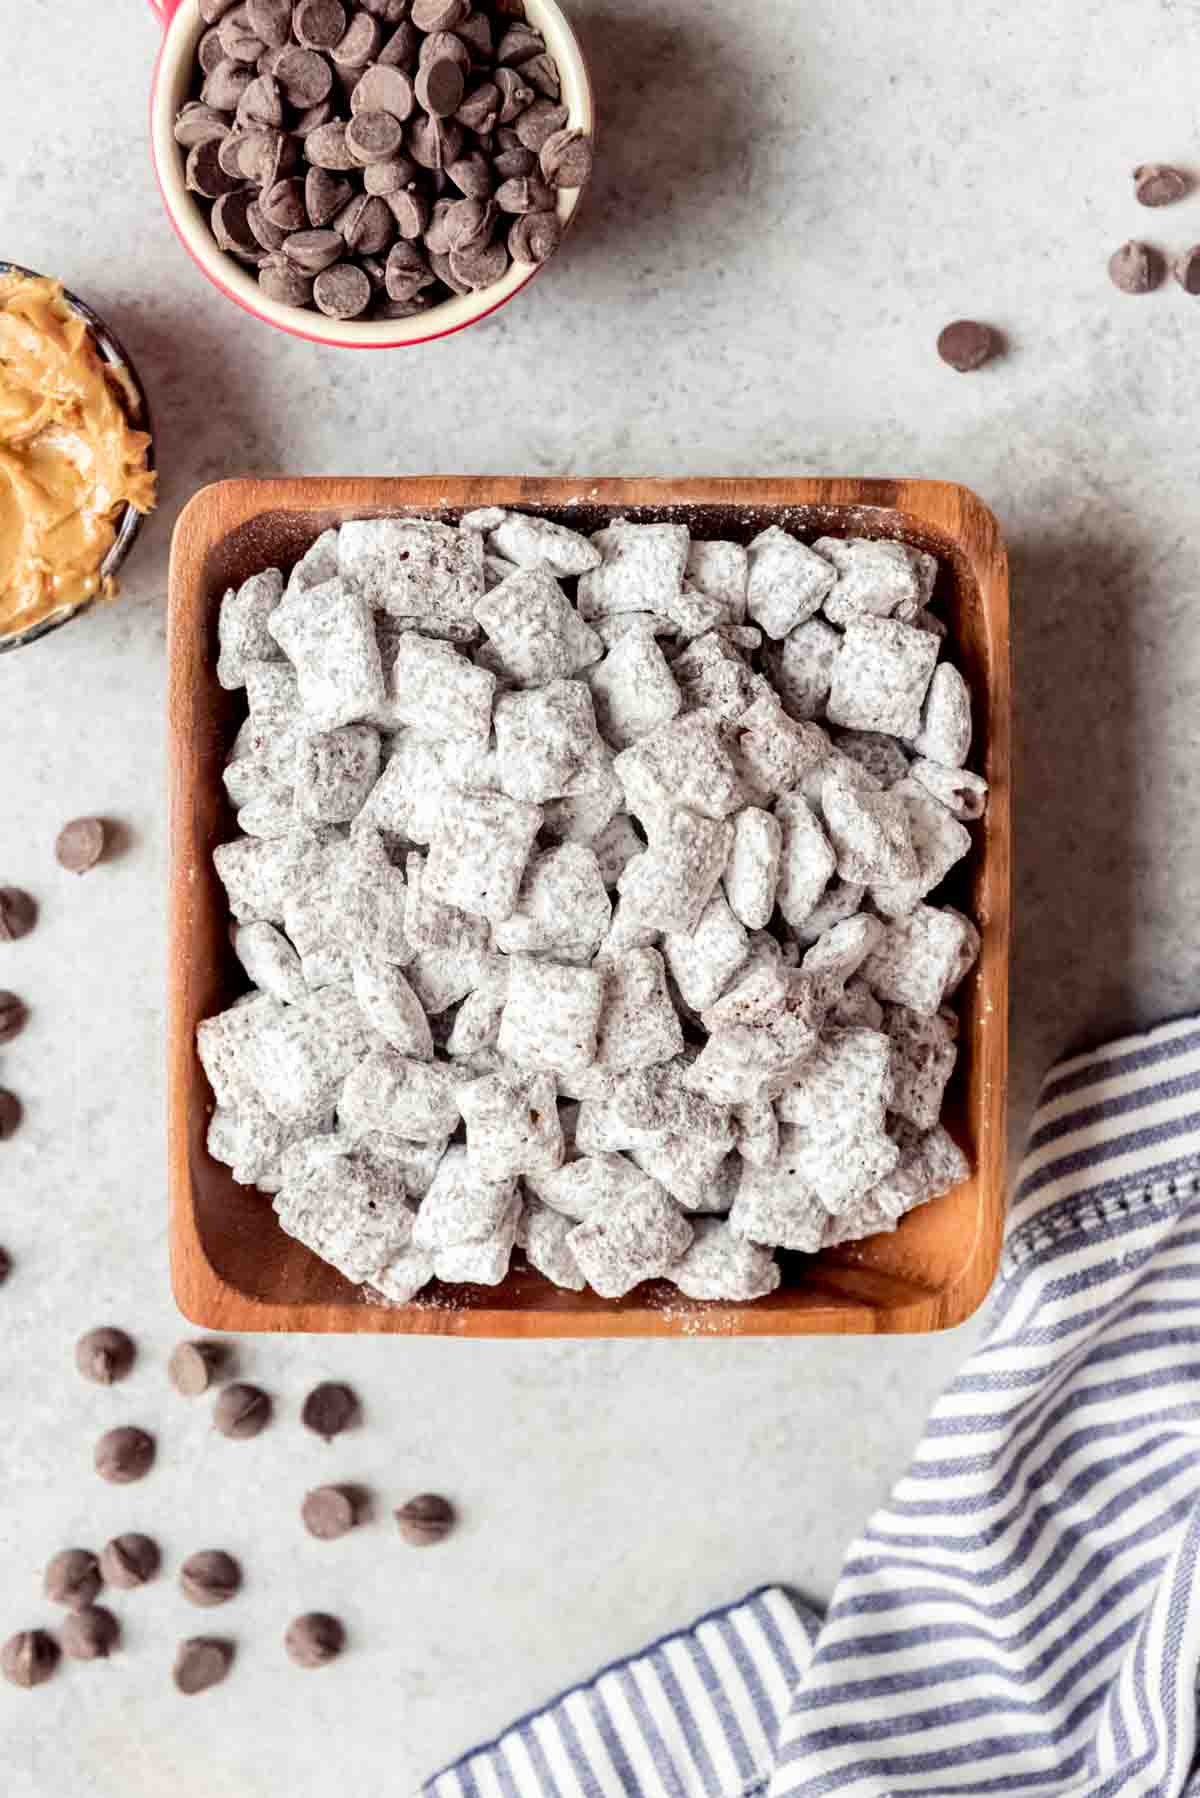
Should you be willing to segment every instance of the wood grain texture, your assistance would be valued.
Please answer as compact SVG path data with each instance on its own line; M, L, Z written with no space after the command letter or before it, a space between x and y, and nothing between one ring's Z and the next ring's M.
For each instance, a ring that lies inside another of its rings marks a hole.
M959 1324L982 1302L998 1264L1004 1215L1010 871L1010 693L1007 562L995 519L970 491L947 483L847 479L542 479L483 477L235 480L202 489L179 517L172 548L169 617L170 924L168 1057L170 1240L174 1291L183 1314L205 1329L236 1331L360 1331L518 1337L924 1332ZM228 912L210 852L236 831L219 776L244 710L243 695L224 693L215 676L217 609L224 590L266 565L292 566L321 530L354 516L448 512L495 504L529 507L586 530L615 516L683 519L697 535L748 538L772 522L801 534L900 538L936 553L943 562L936 601L976 700L973 763L991 782L990 806L971 855L950 880L948 897L977 919L983 938L982 956L960 994L963 1052L947 1101L946 1121L976 1170L960 1188L905 1218L897 1232L815 1257L783 1255L784 1283L771 1298L748 1305L694 1303L663 1284L643 1287L620 1302L558 1291L532 1272L514 1272L499 1288L435 1287L409 1307L376 1305L279 1229L268 1197L238 1185L204 1146L213 1099L194 1047L196 1023L225 1006L247 985L228 943Z

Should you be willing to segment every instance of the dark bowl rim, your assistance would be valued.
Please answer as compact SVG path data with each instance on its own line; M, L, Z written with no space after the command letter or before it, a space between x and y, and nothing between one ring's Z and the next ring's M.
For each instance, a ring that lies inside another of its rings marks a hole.
M136 366L121 341L97 312L64 284L63 295L68 305L87 324L103 360L112 367L120 368L130 380L136 399L136 410L130 414L130 423L150 436L145 465L151 471L156 470L155 437L147 393ZM88 598L58 611L21 631L0 636L0 655L24 647L57 630L89 610L97 603L95 598ZM114 577L124 564L140 532L145 515L127 504L114 541L101 566L101 575ZM47 278L38 271L0 257L0 280L11 273L37 279Z

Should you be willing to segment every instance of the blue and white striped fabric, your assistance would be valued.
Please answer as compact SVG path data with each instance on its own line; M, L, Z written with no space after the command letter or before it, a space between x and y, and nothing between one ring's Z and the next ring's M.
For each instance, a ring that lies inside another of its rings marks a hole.
M427 1798L818 1798L818 1794L1012 1794L1034 1798L1200 1798L1200 1770L1194 1774L1200 1634L1200 1018L1187 1019L1059 1064L1044 1087L1012 1213L986 1341L935 1409L911 1470L851 1551L824 1621L777 1588L762 1591L598 1675L432 1780Z

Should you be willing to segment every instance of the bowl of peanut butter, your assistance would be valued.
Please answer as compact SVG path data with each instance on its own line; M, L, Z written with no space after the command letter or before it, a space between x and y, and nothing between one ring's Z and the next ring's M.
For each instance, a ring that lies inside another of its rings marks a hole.
M100 317L57 281L11 263L0 262L0 653L28 644L117 593L117 576L157 495L147 397L128 357Z

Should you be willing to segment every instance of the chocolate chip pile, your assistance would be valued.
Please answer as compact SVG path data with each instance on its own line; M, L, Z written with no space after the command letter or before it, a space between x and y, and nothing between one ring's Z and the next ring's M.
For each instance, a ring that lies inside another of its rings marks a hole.
M107 1587L130 1594L158 1577L163 1553L151 1536L127 1531L112 1538L99 1553L76 1545L59 1551L47 1562L41 1583L45 1599L67 1612L59 1633L40 1627L15 1632L0 1648L0 1674L15 1686L33 1689L54 1675L63 1654L74 1661L103 1661L120 1647L121 1627L118 1617L98 1600ZM187 1555L178 1570L180 1596L193 1607L212 1611L234 1602L243 1587L243 1570L237 1558L221 1548L202 1548ZM226 1636L192 1636L178 1643L172 1677L180 1693L193 1696L222 1682L234 1663L236 1643ZM361 1488L326 1486L306 1495L300 1516L311 1537L331 1541L369 1520L370 1498ZM82 1376L101 1387L121 1383L133 1369L137 1348L125 1331L105 1326L88 1331L75 1346L75 1364ZM121 1484L144 1478L155 1464L155 1441L147 1431L127 1425L108 1430L98 1444L94 1463L101 1476ZM346 1635L340 1620L324 1612L307 1612L293 1619L283 1635L284 1650L293 1663L307 1670L325 1666L342 1652ZM230 1349L226 1343L181 1342L171 1355L167 1372L177 1394L198 1397L229 1367ZM272 1417L271 1400L259 1388L238 1382L223 1386L214 1405L214 1427L231 1439L257 1435ZM357 1394L343 1384L325 1383L311 1390L300 1414L306 1427L329 1443L362 1420ZM400 1539L415 1547L433 1546L444 1540L457 1521L453 1506L439 1495L418 1494L393 1513Z
M407 1304L431 1281L496 1286L516 1251L555 1284L615 1299L660 1278L694 1299L754 1301L780 1284L776 1249L811 1253L882 1231L966 1177L969 1165L939 1119L959 1045L951 999L980 949L976 927L938 893L986 806L987 782L968 770L973 704L935 610L936 558L904 543L821 538L811 545L777 524L743 543L692 539L685 523L615 520L588 537L549 518L489 507L458 522L405 516L351 521L321 536L291 573L267 569L224 597L217 679L248 702L224 777L241 833L213 852L235 922L232 944L254 989L198 1028L198 1050L215 1098L207 1145L239 1182L271 1192L280 1227L377 1299Z
M568 124L558 70L540 34L503 9L448 0L298 0L199 0L207 30L198 47L196 91L179 113L174 135L186 154L186 184L206 210L219 247L257 271L262 293L279 304L316 309L335 319L397 319L423 312L451 296L492 286L514 262L536 266L552 256L561 238L557 194L586 184L592 167L591 141Z

